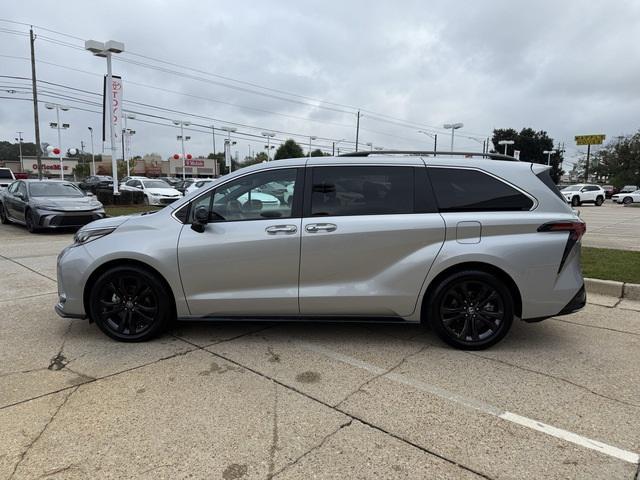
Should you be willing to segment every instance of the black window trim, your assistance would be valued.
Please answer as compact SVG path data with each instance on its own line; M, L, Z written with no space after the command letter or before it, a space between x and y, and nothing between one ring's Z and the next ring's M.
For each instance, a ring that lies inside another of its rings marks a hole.
M428 165L426 169L447 169L470 170L479 172L487 175L507 185L521 193L532 201L532 205L530 209L526 211L530 212L536 209L539 204L538 199L521 188L491 172L477 167L461 166L435 165ZM486 210L474 210L474 213L503 213L506 211ZM462 213L460 212L440 212L443 213ZM522 213L526 210L518 210ZM470 212L462 212L466 214Z
M190 217L191 205L203 196L210 194L219 188L229 183L248 176L256 174L272 172L283 169L296 170L296 185L300 184L301 188L295 188L291 216L287 217L273 218L261 218L237 220L233 220L228 222L222 221L213 223L250 222L254 221L277 220L282 220L302 218L302 201L305 179L304 170L304 166L283 166L262 169L249 172L243 175L235 176L223 182L217 184L213 187L200 187L206 190L192 199L192 200L177 208L172 212L171 217L180 223L186 225L189 221L183 221L177 216L181 211L186 210L185 219Z
M378 163L333 163L329 164L306 165L304 196L303 199L303 218L309 218L316 219L325 217L311 216L311 203L313 183L313 168L353 167L360 168L366 167L389 168L413 168L413 203L411 212L399 213L377 213L353 215L332 215L331 217L375 216L392 215L406 215L421 214L438 213L437 205L433 191L430 183L426 183L425 187L428 191L423 198L418 198L417 191L420 179L427 180L426 170L424 166L413 164L406 164L396 163L392 164ZM432 208L426 207L430 204Z

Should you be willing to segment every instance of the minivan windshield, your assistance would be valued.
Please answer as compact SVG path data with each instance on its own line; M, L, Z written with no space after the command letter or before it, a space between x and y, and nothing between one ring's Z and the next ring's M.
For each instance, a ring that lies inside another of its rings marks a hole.
M33 197L82 197L84 196L83 192L73 185L69 183L51 182L39 182L37 183L31 183L29 186L30 195Z

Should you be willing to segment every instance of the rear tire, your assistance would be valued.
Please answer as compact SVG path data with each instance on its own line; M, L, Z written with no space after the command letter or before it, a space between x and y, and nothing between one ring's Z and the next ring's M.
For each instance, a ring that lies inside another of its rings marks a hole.
M625 197L622 202L624 205L628 205L632 203L633 201L634 200L630 197Z
M604 200L602 196L598 196L596 199L595 204L597 206L601 206L604 202Z
M444 279L427 299L423 312L427 314L427 320L433 329L443 341L456 348L468 350L482 350L494 345L505 337L512 325L514 314L514 300L508 287L493 275L483 271L467 270L452 274Z
M91 318L105 334L116 340L124 342L141 342L149 340L161 334L166 328L173 316L172 294L158 277L146 269L136 266L120 266L108 270L99 277L91 288L89 296L89 308Z
M575 207L576 207L581 205L580 198L576 196L574 196L573 198L572 196L571 205Z

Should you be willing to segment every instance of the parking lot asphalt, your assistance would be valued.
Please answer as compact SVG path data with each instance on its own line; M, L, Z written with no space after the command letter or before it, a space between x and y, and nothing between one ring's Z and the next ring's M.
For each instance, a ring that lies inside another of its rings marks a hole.
M443 345L432 332L406 325L330 324L182 323L158 340L142 344L114 343L87 321L61 319L52 311L56 298L55 263L58 252L71 241L70 233L29 235L20 227L0 226L0 359L0 478L136 478L279 479L346 478L540 479L544 478L637 479L640 435L640 312L591 304L579 313L535 324L517 323L504 341L487 352L460 352Z
M585 204L576 208L587 225L587 232L582 240L584 246L640 251L640 208L634 207L626 207L607 200L601 207Z

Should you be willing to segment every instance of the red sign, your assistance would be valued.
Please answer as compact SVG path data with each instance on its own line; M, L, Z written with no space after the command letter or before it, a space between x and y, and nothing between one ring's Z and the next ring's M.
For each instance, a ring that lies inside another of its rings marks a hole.
M204 167L205 165L204 159L186 159L185 162L185 166L196 167Z
M60 170L60 165L58 164L50 164L48 165L43 163L42 166L43 170ZM32 165L33 170L37 171L38 167L37 163ZM67 171L69 167L66 165L62 168Z

